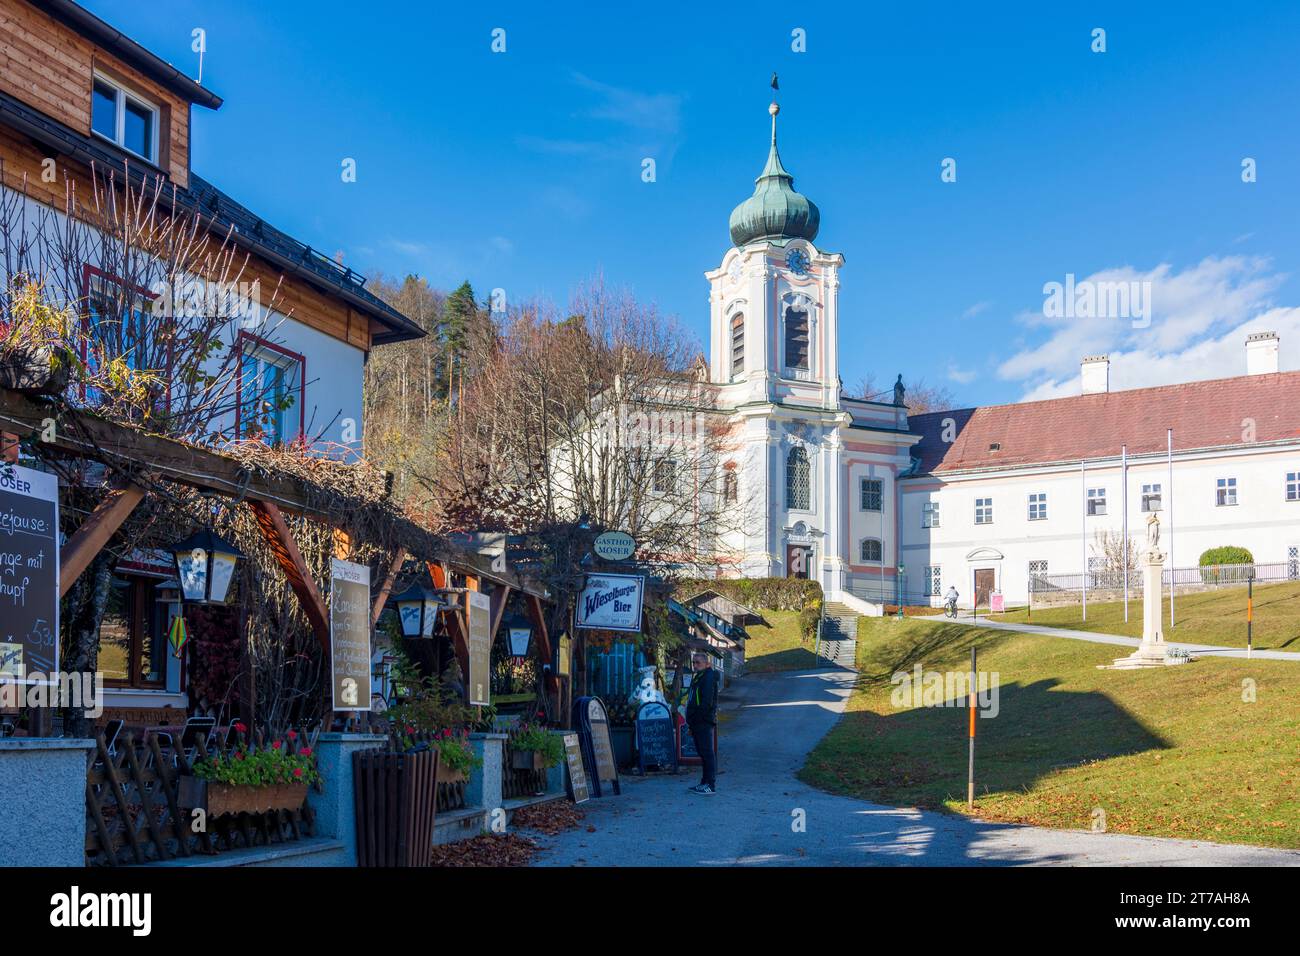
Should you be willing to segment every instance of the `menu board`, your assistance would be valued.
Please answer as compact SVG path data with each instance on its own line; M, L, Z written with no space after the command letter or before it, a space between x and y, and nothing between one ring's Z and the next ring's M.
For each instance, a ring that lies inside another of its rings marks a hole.
M582 708L579 731L583 735L589 767L592 774L593 791L596 796L604 796L608 785L615 794L621 794L621 790L606 709L599 697L591 697L580 700Z
M641 704L637 712L635 724L638 767L644 773L648 767L654 766L660 769L677 769L677 752L673 717L667 705L656 701Z
M490 705L490 689L491 613L491 600L487 594L470 591L467 595L469 670L468 681L469 701L471 705Z
M371 641L370 568L364 565L331 559L331 588L330 625L333 710L371 711Z
M567 733L562 735L569 780L569 793L575 804L580 804L590 799L590 793L584 768L579 733Z
M8 463L0 466L0 678L21 683L46 683L56 679L59 666L59 549L58 482L55 476Z

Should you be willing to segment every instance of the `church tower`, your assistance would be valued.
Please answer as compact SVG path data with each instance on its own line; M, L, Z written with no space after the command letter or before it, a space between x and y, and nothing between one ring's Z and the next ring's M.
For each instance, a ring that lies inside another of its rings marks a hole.
M777 146L777 116L781 110L773 94L769 153L752 195L734 208L729 221L731 245L717 270L705 274L711 286L709 375L720 407L731 411L737 442L726 487L744 503L743 529L728 536L727 544L744 576L794 576L814 578L833 590L843 578L841 447L841 427L852 420L840 402L837 297L842 255L821 251L815 244L821 220L817 206L794 189L794 178L783 165Z

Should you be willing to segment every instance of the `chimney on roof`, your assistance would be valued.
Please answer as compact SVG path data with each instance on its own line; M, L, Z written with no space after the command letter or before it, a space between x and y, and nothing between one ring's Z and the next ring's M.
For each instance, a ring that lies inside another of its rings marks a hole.
M1083 394L1104 393L1109 392L1109 355L1085 356L1081 362L1081 382Z
M1247 375L1278 373L1279 369L1279 335L1275 332L1268 331L1248 334L1246 342Z

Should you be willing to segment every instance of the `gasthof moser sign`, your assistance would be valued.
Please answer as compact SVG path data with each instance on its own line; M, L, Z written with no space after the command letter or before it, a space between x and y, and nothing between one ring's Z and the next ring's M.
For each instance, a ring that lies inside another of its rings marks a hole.
M589 574L579 598L576 615L576 626L591 629L637 632L641 630L644 577L639 575Z

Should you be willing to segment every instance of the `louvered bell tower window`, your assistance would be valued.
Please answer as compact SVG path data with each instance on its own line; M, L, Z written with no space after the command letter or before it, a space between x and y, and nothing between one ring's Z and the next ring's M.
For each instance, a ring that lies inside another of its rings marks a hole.
M731 376L733 380L740 378L744 371L744 315L737 315L731 321Z
M787 462L786 489L786 508L792 510L810 510L810 467L807 455L803 448L797 446L790 451Z
M785 363L787 368L809 370L810 342L808 314L807 310L791 308L787 308L785 319Z

